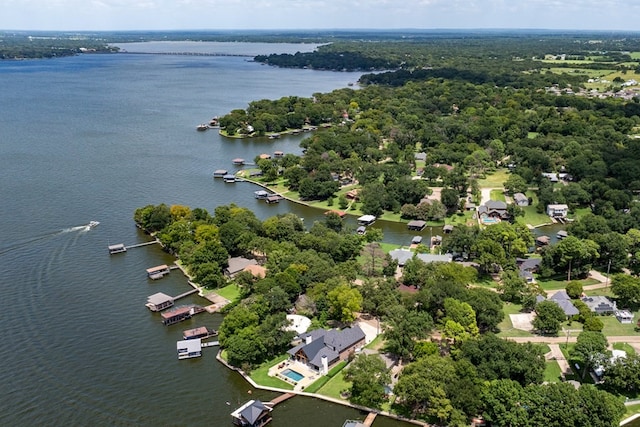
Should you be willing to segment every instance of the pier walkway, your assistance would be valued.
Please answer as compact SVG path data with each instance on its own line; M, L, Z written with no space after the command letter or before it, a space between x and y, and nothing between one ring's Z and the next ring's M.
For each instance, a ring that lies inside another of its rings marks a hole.
M365 419L363 423L366 427L370 427L373 423L377 415L377 413L375 412L370 412Z
M284 393L270 401L271 402L266 402L265 405L269 405L269 406L273 407L280 403L293 397L297 395L294 393Z
M212 341L210 342L201 342L201 346L202 348L207 347L219 346L219 341Z
M128 250L128 249L146 246L159 243L157 240L152 240L154 241L145 242L132 245L126 245L126 249Z
M174 301L182 298L187 296L198 292L200 290L196 289L192 289L190 290L174 297L173 298Z

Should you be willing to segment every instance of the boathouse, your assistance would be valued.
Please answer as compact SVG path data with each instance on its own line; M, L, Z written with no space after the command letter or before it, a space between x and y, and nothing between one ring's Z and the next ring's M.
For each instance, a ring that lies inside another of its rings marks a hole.
M225 183L233 183L237 180L236 179L235 175L231 174L227 174L223 176L223 179Z
M177 341L177 351L178 359L185 359L199 357L203 354L201 353L202 345L201 340L198 338L196 339Z
M358 226L357 230L356 228L356 233L359 235L365 235L366 233L366 227L362 225L360 226Z
M278 202L284 198L284 197L278 194L271 194L264 199L267 204L280 203Z
M109 245L108 248L110 254L114 254L126 252L127 250L126 246L123 244L116 244L114 245Z
M259 400L251 400L234 411L231 415L233 424L237 426L246 427L262 427L272 420L271 414L272 408L267 406Z
M214 171L213 176L215 178L222 178L229 173L228 172L228 171L223 169L219 169L219 170Z
M166 265L161 265L159 266L153 267L146 270L148 277L153 280L159 279L170 273L170 268Z
M275 151L274 153L274 157L277 158L282 158L284 156L284 152L282 151ZM279 138L279 134L275 134L278 135Z
M357 219L358 224L366 226L370 225L374 223L376 219L376 216L372 215L363 215Z
M421 243L422 241L422 237L420 236L414 236L411 241L412 246L413 245L417 245Z
M148 297L148 302L144 305L149 309L154 312L161 311L174 305L174 298L170 296L163 293L159 292Z
M215 335L217 335L217 331L208 328L204 326L196 328L183 331L183 340L205 339Z
M162 312L161 315L162 319L162 323L167 326L177 323L190 318L194 315L203 311L204 311L204 308L195 305L178 307L171 310Z
M413 220L409 222L408 221L407 226L408 230L416 231L420 231L424 229L426 225L426 222L421 220Z
M235 158L237 159L233 159L232 162L233 164L238 166L243 165L244 165L245 161L244 159L240 158Z
M264 190L259 190L254 192L254 195L256 199L266 199L270 194L270 193Z

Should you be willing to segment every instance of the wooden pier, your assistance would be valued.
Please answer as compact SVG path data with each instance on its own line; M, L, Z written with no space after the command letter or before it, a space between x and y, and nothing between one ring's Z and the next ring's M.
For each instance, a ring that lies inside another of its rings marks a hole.
M219 346L219 341L213 341L209 342L201 342L201 347L208 347Z
M370 427L373 423L377 415L377 413L375 412L370 412L365 419L363 423L366 427Z
M265 405L269 405L269 406L273 407L280 403L289 399L297 395L294 393L285 393L275 398L269 402L266 402Z
M108 249L110 254L112 255L125 252L129 249L141 247L159 243L156 239L152 241L146 242L130 245L125 245L121 243L119 244L112 245L108 245Z

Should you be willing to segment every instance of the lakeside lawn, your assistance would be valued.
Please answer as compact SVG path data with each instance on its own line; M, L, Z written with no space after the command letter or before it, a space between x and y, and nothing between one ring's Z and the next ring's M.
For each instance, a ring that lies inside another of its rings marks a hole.
M268 372L269 368L289 358L287 354L284 354L269 361L263 363L257 368L251 371L250 377L255 383L259 385L279 388L287 390L293 390L294 386L275 377L269 377Z
M240 297L241 291L240 287L237 284L233 283L222 288L216 289L214 292L224 298L232 302L236 301Z

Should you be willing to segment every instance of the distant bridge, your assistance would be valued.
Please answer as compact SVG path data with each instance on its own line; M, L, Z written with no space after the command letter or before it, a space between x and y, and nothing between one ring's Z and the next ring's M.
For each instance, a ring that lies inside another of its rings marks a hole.
M122 54L155 55L166 55L189 56L196 56L219 57L247 57L252 58L256 55L241 54L223 53L212 53L190 52L146 52L124 51L117 52Z

